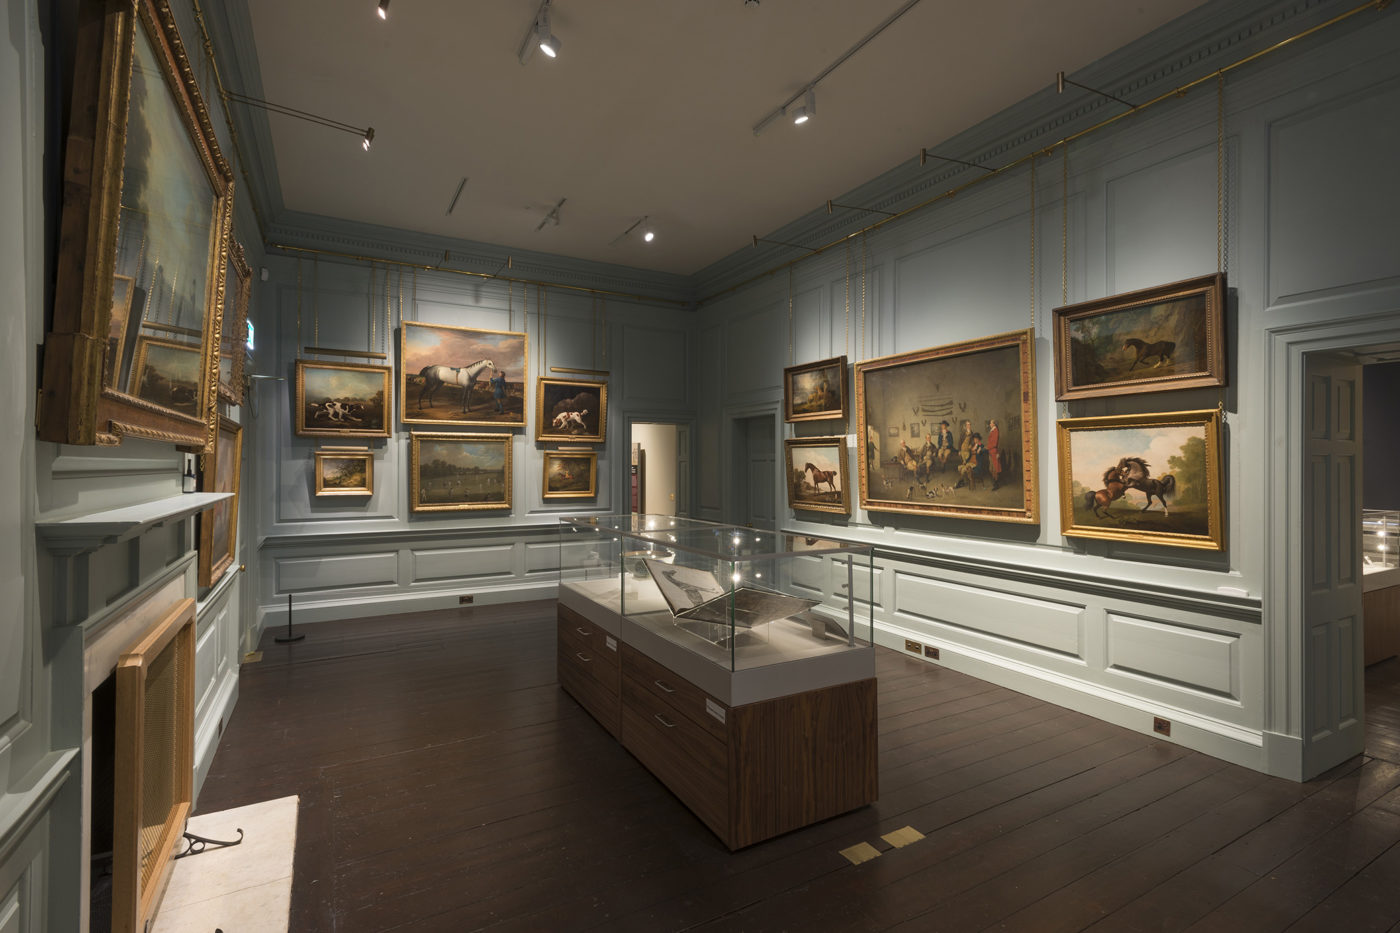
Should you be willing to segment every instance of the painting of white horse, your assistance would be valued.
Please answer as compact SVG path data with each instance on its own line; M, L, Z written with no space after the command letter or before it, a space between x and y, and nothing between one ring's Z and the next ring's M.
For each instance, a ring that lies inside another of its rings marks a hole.
M528 341L526 333L494 331L450 325L405 321L401 329L401 359L400 418L406 424L510 425L525 426Z

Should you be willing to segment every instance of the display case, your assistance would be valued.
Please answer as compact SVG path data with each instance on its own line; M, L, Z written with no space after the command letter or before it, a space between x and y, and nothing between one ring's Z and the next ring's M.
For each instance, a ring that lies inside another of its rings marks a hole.
M866 805L877 797L876 692L872 638L872 547L818 538L785 535L670 516L625 515L563 519L560 524L558 666L560 684L733 849Z
M1363 572L1374 573L1400 567L1400 510L1362 510L1362 540Z
M1400 510L1362 510L1363 617L1364 621L1364 664L1369 665L1400 654Z

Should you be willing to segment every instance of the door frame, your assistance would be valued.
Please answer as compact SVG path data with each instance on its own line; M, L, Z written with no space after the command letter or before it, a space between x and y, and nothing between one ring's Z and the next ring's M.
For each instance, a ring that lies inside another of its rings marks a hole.
M736 493L735 486L735 432L738 421L765 416L772 418L774 429L774 463L781 463L781 443L784 437L783 427L778 404L770 402L730 408L724 411L721 441L721 511L722 521L729 522L734 513ZM775 530L782 524L786 498L780 494L778 483L780 475L776 470L774 478Z
M696 424L694 418L666 412L650 412L643 410L627 411L624 421L625 446L622 455L623 469L617 471L618 475L615 482L615 501L619 503L616 514L626 514L630 512L630 474L634 424L666 424L675 425L679 432L685 432L688 447L686 475L677 479L677 516L694 517L695 489L695 452Z

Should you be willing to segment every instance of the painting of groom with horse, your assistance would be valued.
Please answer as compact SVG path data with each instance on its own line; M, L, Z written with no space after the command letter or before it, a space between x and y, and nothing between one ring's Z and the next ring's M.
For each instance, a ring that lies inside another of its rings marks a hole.
M526 359L528 355L527 336L523 333L492 331L448 325L405 321L401 330L401 384L400 397L401 420L406 423L524 426L525 420Z

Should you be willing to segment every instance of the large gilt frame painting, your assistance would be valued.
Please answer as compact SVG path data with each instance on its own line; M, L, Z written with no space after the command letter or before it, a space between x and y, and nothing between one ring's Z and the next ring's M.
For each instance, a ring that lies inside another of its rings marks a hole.
M1067 536L1121 540L1209 550L1224 550L1222 474L1219 409L1180 412L1062 419L1058 422L1059 482L1062 533Z
M512 436L508 434L470 434L411 432L410 509L417 512L512 509Z
M858 416L860 505L863 509L1034 524L1039 518L1035 404L1034 333L1028 329L864 361L856 365L856 404Z
M1199 387L1225 385L1227 376L1224 332L1225 276L1215 274L1054 309L1055 376L1057 400L1066 400Z
M784 440L788 502L790 509L849 514L850 504L846 436L789 438Z
M200 586L212 587L233 563L236 547L238 509L241 467L242 425L221 415L214 450L201 457L200 489L210 492L231 492L233 496L216 503L199 515L198 581Z
M848 413L847 378L847 356L840 357L784 368L784 401L785 421L789 423L816 420L835 420L846 421Z
M342 437L385 438L391 435L392 404L391 399L392 370L388 367L366 364L324 362L298 359L295 367L294 434L306 437Z
M233 175L219 148L213 126L167 0L133 0L127 3L79 3L72 77L73 100L66 144L52 329L46 334L39 422L41 439L74 444L117 444L127 435L173 443L187 450L212 451L217 421L218 354L232 213ZM158 383L156 398L143 397L132 376L133 350L142 327L178 335L199 361L194 397L174 408Z
M485 330L451 325L404 321L400 331L400 419L406 424L467 425L524 427L528 405L528 337L526 333Z

